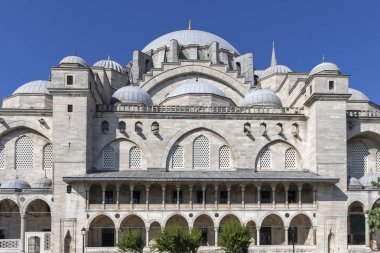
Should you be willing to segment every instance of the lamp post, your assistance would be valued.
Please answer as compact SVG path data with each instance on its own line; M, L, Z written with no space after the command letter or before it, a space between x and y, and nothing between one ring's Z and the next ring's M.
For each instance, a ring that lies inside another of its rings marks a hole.
M85 251L85 240L86 230L84 227L81 229L82 239L82 245L83 243L82 249L82 253L86 252Z
M292 243L293 253L295 253L295 227L291 226L293 227L290 227L290 234L292 239Z

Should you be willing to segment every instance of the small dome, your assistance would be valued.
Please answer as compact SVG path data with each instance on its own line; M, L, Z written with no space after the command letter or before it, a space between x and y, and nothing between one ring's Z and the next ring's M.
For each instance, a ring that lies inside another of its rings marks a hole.
M336 71L340 74L341 73L339 67L333 63L329 62L322 62L313 68L310 72L309 76L325 71Z
M151 98L150 95L137 86L126 86L117 90L113 95L111 101L111 103L120 103L133 104L137 104L152 105L153 103Z
M20 189L31 188L29 184L27 182L17 178L16 179L12 179L4 182L0 187L2 189Z
M292 70L286 66L282 65L276 65L272 66L263 71L260 76L260 79L262 79L269 76L273 74L286 74L290 72L292 72Z
M348 185L352 187L358 188L362 188L362 186L360 182L357 178L353 177L350 176L348 179Z
M14 91L13 94L50 94L48 90L51 86L51 82L50 81L40 80L35 80L37 81L32 81L24 84Z
M193 81L195 82L188 83L181 86L177 88L168 95L168 98L182 95L187 94L212 94L220 96L226 97L223 91L216 87L207 83L199 81Z
M181 30L179 31L171 32L163 35L154 40L145 47L141 52L147 52L151 50L155 50L161 47L165 46L170 47L170 40L177 40L179 45L194 45L204 46L212 44L214 42L219 42L219 47L239 54L239 53L232 45L222 38L214 34L208 32L196 30Z
M87 68L88 66L88 65L85 60L80 57L76 56L68 56L64 58L60 61L59 66L63 64L77 64Z
M352 94L350 98L349 97L349 101L369 101L369 99L365 94L358 90L351 88L349 88L348 93L351 94Z
M125 71L123 67L118 63L112 60L108 59L106 60L101 60L95 63L94 66L95 67L102 67L106 69L112 69L120 73L121 73L125 74Z
M42 178L38 180L33 184L33 188L51 188L52 186L52 180L46 177L45 177L43 178Z
M259 106L278 107L282 107L282 104L280 99L277 95L276 93L269 89L257 89L247 95L241 103L240 106L246 107L255 106Z
M377 180L379 176L379 174L363 174L365 175L360 178L359 177L360 184L365 187L372 187L372 183L373 181L377 181Z

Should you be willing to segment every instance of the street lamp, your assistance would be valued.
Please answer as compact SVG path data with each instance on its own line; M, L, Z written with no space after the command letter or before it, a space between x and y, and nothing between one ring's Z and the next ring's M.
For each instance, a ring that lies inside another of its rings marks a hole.
M290 227L290 233L292 240L293 253L295 253L295 227L291 226L293 227Z
M82 237L82 241L83 245L82 250L83 253L85 252L85 241L86 229L83 227L81 230Z

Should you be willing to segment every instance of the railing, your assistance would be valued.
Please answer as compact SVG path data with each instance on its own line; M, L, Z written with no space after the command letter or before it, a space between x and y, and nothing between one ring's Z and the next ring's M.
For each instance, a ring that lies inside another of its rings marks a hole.
M211 107L203 106L150 106L128 105L97 105L96 108L97 112L127 112L136 113L134 112L143 113L201 113L224 114L281 114L300 115L304 115L304 109L296 107L292 108L256 107L232 107L210 106Z
M248 252L251 253L292 253L293 251L292 246L290 245L261 245L259 246L253 246L249 248ZM316 246L299 245L295 245L295 252L298 253L312 253L316 252Z
M366 117L376 118L380 117L380 111L378 110L362 110L364 111L356 110L347 110L347 117L355 118Z
M9 252L10 249L15 250L20 249L20 239L0 239L0 252Z

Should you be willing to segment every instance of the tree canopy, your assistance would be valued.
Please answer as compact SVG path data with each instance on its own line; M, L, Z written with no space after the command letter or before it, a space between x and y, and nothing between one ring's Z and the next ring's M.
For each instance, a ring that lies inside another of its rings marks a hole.
M218 237L218 246L225 250L226 253L248 253L248 248L250 244L250 235L248 227L242 225L238 222L234 220L230 220L221 227L221 231Z

